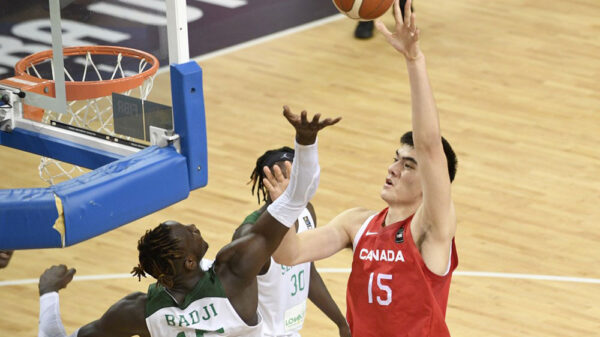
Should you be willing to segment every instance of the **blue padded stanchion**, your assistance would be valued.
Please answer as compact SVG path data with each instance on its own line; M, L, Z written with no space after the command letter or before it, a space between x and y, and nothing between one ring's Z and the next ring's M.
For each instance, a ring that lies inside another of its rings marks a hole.
M0 249L17 249L40 248L61 247L61 235L55 230L52 227L58 217L58 213L53 192L47 188L33 188L25 189L0 190Z
M203 94L202 71L199 65L194 60L186 63L175 65L171 65L170 69L174 124L175 132L180 135L181 152L188 160L187 166L188 168L190 189L192 190L203 187L207 185L208 179L207 145L206 136L206 127L205 112Z
M63 205L65 225L65 245L69 246L101 234L182 200L189 195L189 185L186 158L176 152L173 147L150 147L135 154L113 162L81 176L45 189L0 190L0 249L15 249L61 247L61 238L57 231L52 228L57 217L54 195L59 197Z

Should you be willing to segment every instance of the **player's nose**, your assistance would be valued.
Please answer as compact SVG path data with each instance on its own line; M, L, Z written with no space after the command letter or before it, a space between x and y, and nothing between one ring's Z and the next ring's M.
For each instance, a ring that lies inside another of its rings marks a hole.
M401 172L400 174L401 170L399 168L399 161L397 161L388 166L388 174L395 177L400 176Z

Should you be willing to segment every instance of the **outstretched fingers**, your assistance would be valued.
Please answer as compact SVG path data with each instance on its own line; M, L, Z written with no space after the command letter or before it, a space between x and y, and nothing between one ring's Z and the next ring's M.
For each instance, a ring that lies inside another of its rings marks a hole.
M278 165L274 165L273 170L274 176L277 181L278 182L280 183L284 181L285 179L285 177L282 171Z
M313 117L312 121L309 123L314 126L318 126L319 124L319 120L321 116L321 114L320 113L316 113ZM305 112L304 110L303 112Z
M265 179L270 182L272 181L275 182L276 180L274 176L274 175L271 170L268 166L264 166L263 169L263 171L265 176L264 180Z
M291 170L291 164L288 160L285 163L285 174L276 164L273 168L273 170L266 166L262 169L265 174L265 178L263 178L263 183L267 190L272 201L276 200L285 190L289 182L289 174Z
M403 21L406 26L409 27L414 23L414 17L413 19L412 17L412 13L411 6L412 0L407 0L405 4L404 12L404 16ZM413 20L411 23L411 17ZM398 8L399 10L399 6L398 4Z
M395 0L393 6L393 14L396 24L396 25L400 25L404 22L405 22L404 18L402 16L402 12L400 8L400 0Z
M284 165L286 169L284 175L286 179L290 179L289 178L291 175L292 167L292 163L290 161L286 161L285 160Z
M327 118L321 121L320 118L321 118L321 114L320 113L316 113L313 117L312 121L310 123L311 126L316 128L320 130L324 128L335 124L339 122L342 118L342 117L331 118Z
M283 108L283 113L286 118L293 126L297 127L301 126L305 127L321 129L326 126L334 125L341 120L341 117L333 118L327 118L321 122L321 113L316 113L309 122L308 118L308 114L306 110L304 110L298 115L294 114L286 104ZM391 35L391 33L387 32Z
M276 200L273 198L273 194L275 194L278 186L277 182L269 167L267 166L266 166L262 169L265 174L265 178L263 178L263 183L269 193L270 197L271 195L271 200Z
M284 105L283 108L283 114L290 124L295 125L300 121L300 120L299 116L295 115L287 105Z
M341 120L341 116L333 119L329 118L321 121L321 114L317 113L309 120L306 110L302 111L299 115L292 113L288 106L284 106L283 114L291 125L296 129L296 141L301 145L308 145L314 143L318 132L324 128L335 124Z
M300 120L301 124L306 125L304 124L308 124L307 111L305 110L303 110L300 115Z
M388 39L392 36L392 32L390 32L386 25L379 19L378 18L375 22L375 26L380 33L387 39Z
M327 118L321 122L322 128L325 127L331 126L337 124L342 118L341 116L333 119L331 118Z

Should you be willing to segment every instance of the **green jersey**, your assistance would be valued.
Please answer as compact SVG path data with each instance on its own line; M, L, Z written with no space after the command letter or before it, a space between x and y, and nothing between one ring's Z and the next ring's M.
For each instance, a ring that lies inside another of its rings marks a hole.
M262 319L259 313L259 323L254 326L248 326L239 316L227 298L220 281L213 268L210 268L190 293L186 295L183 303L177 303L166 288L157 283L150 285L147 296L146 313L146 323L152 337L194 337L232 336L261 337Z

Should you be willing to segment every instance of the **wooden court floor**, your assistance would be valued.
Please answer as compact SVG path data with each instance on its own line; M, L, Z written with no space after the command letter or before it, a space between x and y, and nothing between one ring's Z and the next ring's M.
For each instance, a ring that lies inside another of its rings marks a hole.
M415 3L424 50L441 117L442 132L453 144L459 156L459 168L453 191L458 217L457 243L460 261L451 289L446 320L454 336L600 336L600 148L600 3L596 0L558 2L535 0L512 0L502 1L468 0L450 1L434 0ZM201 61L205 76L204 86L207 114L210 181L208 187L193 192L187 200L89 241L66 249L18 251L7 269L0 270L0 281L34 279L49 265L63 263L77 268L80 276L128 273L136 262L136 241L145 230L168 218L198 225L211 246L207 257L213 257L247 213L258 207L247 183L256 158L268 148L292 144L293 131L281 116L281 105L288 104L294 110L343 117L343 122L319 136L322 181L314 201L320 226L343 210L357 205L378 209L384 206L378 195L400 135L410 127L409 91L404 62L379 36L366 42L352 39L353 22L345 18L276 39ZM96 280L77 280L61 293L62 316L68 332L100 316L114 302L131 291L145 290L150 281L138 282L132 278L111 278ZM0 286L0 336L24 337L37 335L38 300L36 283ZM37 157L1 147L0 160L3 174L0 188L42 186L37 177ZM303 336L337 336L337 328L310 304ZM348 273L321 273L338 304L345 312L345 289ZM349 250L316 264L321 268L350 268L351 257ZM160 75L150 99L167 102L169 89L166 75ZM573 278L549 280L530 279L531 275L549 275ZM472 276L468 272L503 273Z

